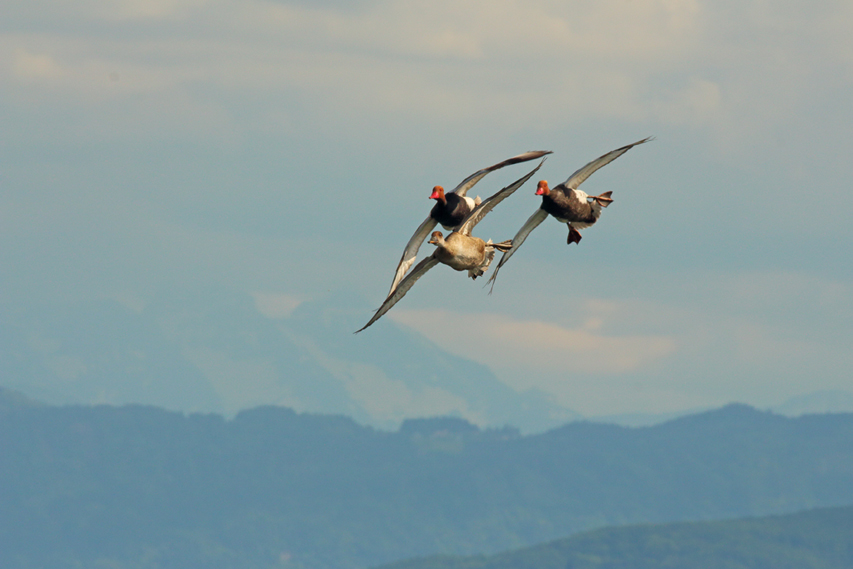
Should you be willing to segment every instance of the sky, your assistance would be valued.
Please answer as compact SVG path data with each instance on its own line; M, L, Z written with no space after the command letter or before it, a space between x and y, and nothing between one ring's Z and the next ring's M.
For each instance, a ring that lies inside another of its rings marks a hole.
M502 270L493 293L445 267L434 268L374 328L394 322L423 333L440 348L484 364L515 390L538 388L581 414L662 413L739 401L763 407L818 390L853 390L853 274L851 256L853 77L853 3L841 0L820 2L746 0L420 1L96 0L6 0L0 32L0 304L8 307L109 298L138 308L164 287L192 290L213 283L247 292L269 318L285 316L301 303L346 289L380 306L404 246L433 203L426 199L436 183L451 188L474 171L530 149L554 151L536 175L556 185L589 160L625 144L655 136L593 175L581 188L591 194L612 190L615 201L578 245L566 246L566 226L546 219ZM510 238L539 205L534 179L478 224L475 234L498 241ZM488 175L470 193L485 197L529 171L525 163ZM371 327L352 341L370 342Z

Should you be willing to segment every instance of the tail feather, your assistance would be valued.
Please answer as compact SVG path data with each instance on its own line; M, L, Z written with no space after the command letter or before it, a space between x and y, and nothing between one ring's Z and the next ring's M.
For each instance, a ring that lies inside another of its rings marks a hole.
M495 249L490 246L494 244L489 243L490 247L486 248L485 256L483 261L478 267L468 270L468 276L475 281L477 277L482 276L489 267L494 258L495 254Z

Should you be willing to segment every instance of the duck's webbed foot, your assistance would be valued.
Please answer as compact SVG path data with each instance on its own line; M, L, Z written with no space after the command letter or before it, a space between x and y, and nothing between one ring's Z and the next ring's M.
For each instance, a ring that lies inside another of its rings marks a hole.
M581 241L582 237L579 231L573 227L568 223L569 228L569 232L567 240L567 244L578 243Z
M593 196L592 200L602 207L606 207L615 200L611 199L612 192L610 191L601 194L597 196Z

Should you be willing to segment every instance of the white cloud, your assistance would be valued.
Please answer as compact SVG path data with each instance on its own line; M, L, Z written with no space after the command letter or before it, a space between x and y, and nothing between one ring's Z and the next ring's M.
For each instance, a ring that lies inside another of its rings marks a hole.
M532 272L540 283L576 283L560 295L552 285L545 294L531 293L529 278L508 278L497 297L489 297L490 312L497 303L502 314L467 312L451 303L453 309L392 310L386 317L418 330L444 349L486 364L502 381L519 390L535 387L553 395L560 404L588 415L636 411L665 412L740 401L760 406L772 405L790 397L820 389L843 389L849 385L853 356L847 346L853 302L850 284L805 273L757 271L731 273L692 271L669 274L620 268L605 270L576 265ZM583 290L601 289L608 296L582 297ZM584 274L583 285L570 277Z
M27 0L22 2L10 2L8 15L11 20L20 19L27 19L31 21L74 23L82 21L103 21L110 24L130 21L146 21L175 20L189 17L200 8L213 3L212 0L77 0L73 1L63 0Z
M578 328L567 328L554 323L534 320L520 320L497 314L461 314L438 310L421 311L401 310L391 315L392 319L413 328L426 335L444 349L487 365L496 370L507 367L528 369L531 374L565 372L597 375L622 374L637 371L673 354L678 346L673 339L665 336L620 336L608 335L602 330L604 321L601 316L593 315ZM449 322L464 321L464 326L447 326Z
M66 26L61 33L20 33L1 42L18 45L18 72L53 78L50 90L55 97L78 96L95 105L106 99L123 100L131 108L152 103L171 122L179 115L206 117L220 113L219 119L195 121L195 129L213 121L223 128L259 129L275 116L278 124L292 126L289 104L296 98L310 101L307 112L347 136L358 136L365 124L454 125L461 121L487 129L551 129L594 118L639 122L662 120L671 124L709 127L724 139L761 138L766 130L804 103L814 82L830 80L811 61L819 58L827 67L851 61L839 47L850 12L842 3L820 11L771 10L762 2L723 6L697 0L605 1L568 4L548 1L390 2L365 4L355 11L267 1L125 0L118 2L88 2L67 19L82 25L78 34ZM128 19L121 25L139 33L116 35L108 22ZM251 96L253 110L246 111L237 102ZM347 131L345 123L354 116L364 116ZM152 100L128 99L130 94L142 94ZM94 120L118 121L117 115Z
M97 9L106 18L120 20L129 20L172 19L185 18L192 15L200 8L213 4L212 8L216 10L216 4L208 0L112 0L98 2Z
M25 49L21 48L17 48L13 50L10 68L13 76L24 81L57 79L63 74L62 70L57 62L50 54L40 53L32 53Z
M170 72L174 63L164 66L141 61L132 53L146 46L140 44L130 45L124 42L89 38L39 36L31 37L19 35L0 37L0 53L12 54L5 58L6 77L0 76L0 81L27 85L26 96L37 95L40 102L51 97L63 105L70 96L76 102L100 103L107 100L120 98L139 93L148 94L167 91L178 84L181 73ZM192 78L192 74L184 74L184 80ZM25 107L29 102L25 99L19 102Z
M283 293L257 292L252 293L256 307L261 314L269 318L284 318L289 316L297 306L305 300L300 297L295 295Z

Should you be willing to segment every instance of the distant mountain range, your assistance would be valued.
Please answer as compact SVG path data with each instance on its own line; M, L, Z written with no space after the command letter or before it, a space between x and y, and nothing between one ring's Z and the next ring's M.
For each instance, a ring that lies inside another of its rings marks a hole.
M853 393L841 390L825 390L811 393L791 398L780 404L771 406L765 409L774 413L790 417L797 417L807 414L853 413ZM594 422L635 427L657 425L681 417L708 411L708 408L695 408L676 412L655 414L649 413L631 413L591 417L586 419Z
M515 428L481 429L457 417L406 420L395 432L375 430L342 416L302 414L281 407L260 407L238 413L232 420L213 414L184 414L147 406L48 406L0 389L0 567L12 569L43 567L109 567L113 569L158 569L163 567L357 569L414 556L490 554L560 538L591 528L647 522L714 519L785 513L810 508L853 504L853 414L810 415L792 419L737 404L640 429L577 421L538 435L523 436Z
M552 402L545 393L534 391L519 393L499 381L487 367L446 352L422 336L388 320L367 335L352 336L372 311L365 301L340 292L316 302L304 302L285 318L264 318L249 295L218 289L189 292L169 291L147 305L130 308L113 300L0 314L0 383L52 404L139 403L188 412L214 412L229 415L262 404L280 404L304 412L346 414L360 423L395 430L405 418L454 415L484 426L514 425L527 432L546 430L581 416Z
M339 291L317 301L300 303L292 312L273 319L263 316L249 294L213 288L188 292L169 290L155 296L153 303L104 301L26 309L7 309L0 316L0 384L52 404L149 404L176 411L221 413L227 416L263 404L276 404L306 412L348 415L362 424L395 431L404 419L442 415L458 416L483 427L516 426L526 433L541 432L584 417L555 403L547 394L533 390L520 394L497 379L487 367L446 352L422 336L389 320L369 330L369 335L353 335L372 311L363 299ZM804 412L853 411L853 393L837 392L793 400L773 409L790 416ZM598 417L594 421L637 426L657 424L698 410L660 415L639 414Z
M799 396L790 399L769 409L776 413L793 417L805 414L846 413L853 412L853 393L841 390L825 390Z

